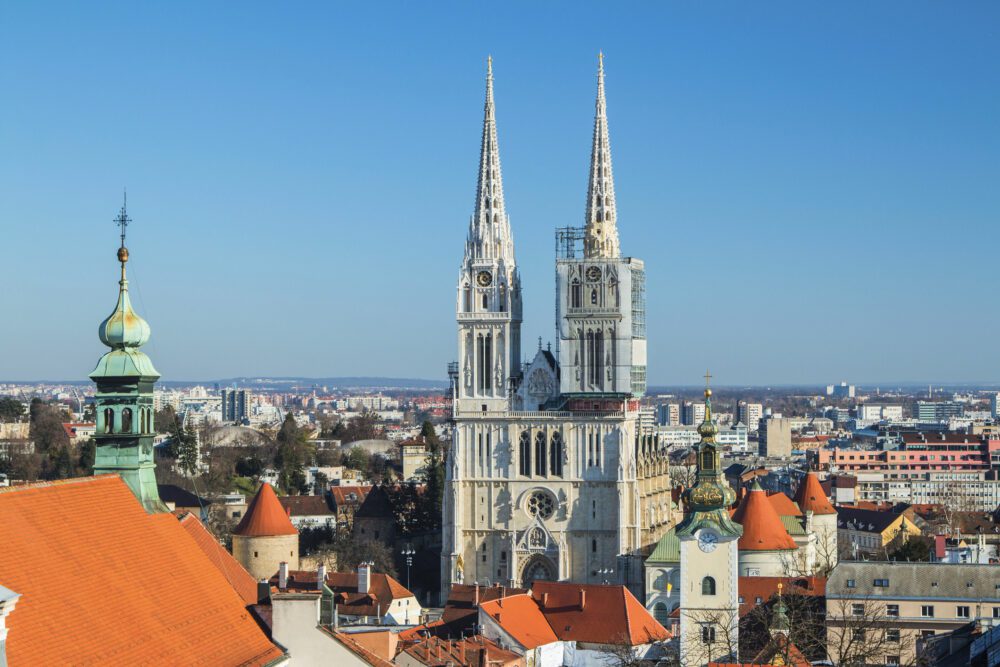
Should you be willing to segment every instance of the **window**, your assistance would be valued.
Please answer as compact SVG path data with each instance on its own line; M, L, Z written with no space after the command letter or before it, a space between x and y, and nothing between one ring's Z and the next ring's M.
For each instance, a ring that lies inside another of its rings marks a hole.
M500 561L502 562L506 562L507 558L507 552L503 549L500 553Z
M702 595L716 595L716 582L714 578L710 576L705 576L702 581Z
M111 408L106 408L104 411L104 427L105 433L113 434L115 430L115 425L114 410Z
M852 631L852 636L853 640L858 641L864 641L866 637L866 632L865 628L854 628Z
M591 295L591 305L597 305L598 301L597 292L596 290L592 290Z
M958 618L966 618L966 619L970 617L970 606L957 606L956 610L956 614Z
M714 625L702 625L702 641L705 643L711 643L715 642L716 638L716 633Z
M546 437L544 431L538 431L535 436L535 474L544 477L546 474Z
M934 618L934 605L923 605L921 608L921 616L927 618Z
M126 407L122 411L122 433L132 433L132 419L133 413L131 408Z
M526 430L521 433L519 447L519 471L522 476L531 476L531 455L530 432Z
M1000 618L1000 607L993 607L992 610L992 614L993 618Z
M888 617L899 618L899 604L888 604L886 608L886 614Z
M846 582L846 587L849 588L854 588L856 587L856 583L854 579L848 579Z
M581 305L581 286L578 279L574 278L571 285L571 299L570 306L578 309Z
M900 643L900 630L897 628L888 628L886 631L886 641L892 643Z
M597 543L596 539L592 539L592 553L596 553L597 551Z
M889 579L873 579L873 587L880 587L885 588L889 586Z
M925 638L932 637L935 635L935 631L931 630L925 630L921 631L921 638Z
M865 609L863 603L852 603L852 615L857 616L863 616Z
M528 499L527 511L530 516L537 516L544 520L550 518L554 511L554 501L552 496L546 492L542 491L534 491Z
M561 477L563 473L563 445L561 439L561 434L555 431L552 435L550 445L550 474L553 476Z
M653 616L655 620L663 626L666 627L669 621L669 613L665 604L660 601L653 606Z
M886 666L898 666L900 663L900 655L886 655L885 662Z

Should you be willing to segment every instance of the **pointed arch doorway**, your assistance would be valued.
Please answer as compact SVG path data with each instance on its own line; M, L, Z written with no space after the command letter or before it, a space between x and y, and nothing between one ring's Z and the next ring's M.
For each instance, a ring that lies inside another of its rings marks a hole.
M544 581L554 581L557 579L555 566L549 558L541 555L535 555L527 559L522 569L521 582L521 586L525 588L530 588L533 581L539 580Z

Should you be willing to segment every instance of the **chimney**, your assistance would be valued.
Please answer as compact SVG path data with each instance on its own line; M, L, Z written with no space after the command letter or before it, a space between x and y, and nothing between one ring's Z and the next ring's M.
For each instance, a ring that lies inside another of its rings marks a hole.
M474 606L478 607L479 603L479 594L478 583L475 584L474 605Z
M586 598L586 591L581 588L579 592L580 592L580 609L582 612L585 608Z
M278 582L278 586L280 590L284 590L287 588L288 576L288 563L284 561L279 563Z
M268 581L265 579L263 579L257 583L257 595L258 603L262 603L266 602L269 597L270 591L270 587Z
M358 593L363 594L368 593L370 588L371 574L370 565L367 563L363 563L359 565L357 572L358 574Z
M322 591L325 583L326 575L326 567L324 563L319 563L317 570L317 590Z
M547 603L549 594L547 593L543 593L542 596L541 601L541 605L542 609L546 609L547 607Z

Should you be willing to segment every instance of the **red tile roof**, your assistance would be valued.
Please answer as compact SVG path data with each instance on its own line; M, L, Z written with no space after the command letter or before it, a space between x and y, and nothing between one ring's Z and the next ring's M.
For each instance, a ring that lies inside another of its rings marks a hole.
M230 554L193 514L184 512L180 517L181 525L225 578L243 600L245 605L255 605L258 601L257 582Z
M517 654L502 648L488 639L480 635L459 640L453 640L431 637L409 647L404 650L408 657L420 664L435 667L480 667L480 665L501 666L524 664L524 660Z
M825 596L826 578L818 576L806 577L758 577L740 576L738 580L738 594L743 600L739 612L741 617L750 612L757 604L757 599L766 602L778 593L778 585L781 584L783 594L789 594L821 597Z
M536 603L529 594L506 597L481 604L480 609L502 627L504 631L527 650L558 641L558 639Z
M441 618L443 628L434 634L448 633L452 636L462 636L464 632L470 631L477 622L479 604L502 597L527 593L529 589L513 588L506 588L498 585L490 586L482 586L458 584L452 584Z
M760 486L756 484L743 499L731 518L743 526L743 533L738 542L738 548L742 551L760 551L793 550L797 548L784 526L777 512Z
M660 625L626 587L613 585L597 585L536 581L532 588L532 596L541 607L542 613L561 640L613 644L626 640L634 646L671 638L670 633ZM586 600L581 610L581 598Z
M253 537L285 535L293 535L298 533L289 518L288 513L282 506L272 487L267 483L263 483L251 502L246 513L234 531L234 535Z
M301 495L299 496L283 496L278 498L279 502L289 516L331 516L335 515L335 511L330 505L324 496L310 495Z
M783 492L777 492L768 495L768 499L779 516L802 516L803 512L798 505Z
M330 488L332 498L336 507L349 506L358 507L364 500L372 487L370 486L334 486ZM355 495L353 499L349 496Z
M283 651L269 641L246 609L244 602L174 515L168 513L149 515L117 474L0 489L0 571L4 585L23 595L8 620L7 656L12 665L102 664L107 665L266 665L283 659Z
M416 596L395 579L384 573L371 572L368 592L363 594L358 592L358 574L354 572L333 572L326 575L326 585L334 593L339 613L353 615L365 615L374 616L378 614L384 615L393 601ZM287 590L317 590L317 571L296 570L288 572ZM279 578L275 575L269 580L271 585L276 586Z
M796 500L803 511L812 511L814 515L823 515L836 514L836 512L830 504L817 476L814 472L808 472L802 482L796 494Z

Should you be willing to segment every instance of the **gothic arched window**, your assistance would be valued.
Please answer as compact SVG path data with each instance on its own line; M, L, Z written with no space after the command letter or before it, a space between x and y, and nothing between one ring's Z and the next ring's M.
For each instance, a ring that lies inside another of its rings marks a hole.
M581 285L578 279L574 278L571 285L570 298L570 306L576 308L581 307Z
M104 427L105 433L112 434L115 432L115 423L114 410L111 408L106 408L104 411Z
M705 576L702 581L702 595L716 595L716 582L714 578L710 576Z
M591 293L591 305L597 305L598 301L597 289L593 289Z
M546 474L546 439L544 431L537 431L535 438L535 474L544 477Z
M519 451L519 471L522 476L531 476L531 448L530 435L529 431L525 430L520 434Z
M482 296L482 307L484 310L488 309L488 296L485 292Z
M561 477L563 473L563 444L561 439L561 435L558 431L552 434L550 449L550 475Z
M133 413L131 408L126 407L122 411L122 433L132 433L132 417Z
M667 627L669 620L669 613L665 604L660 601L653 606L653 618L662 626Z

